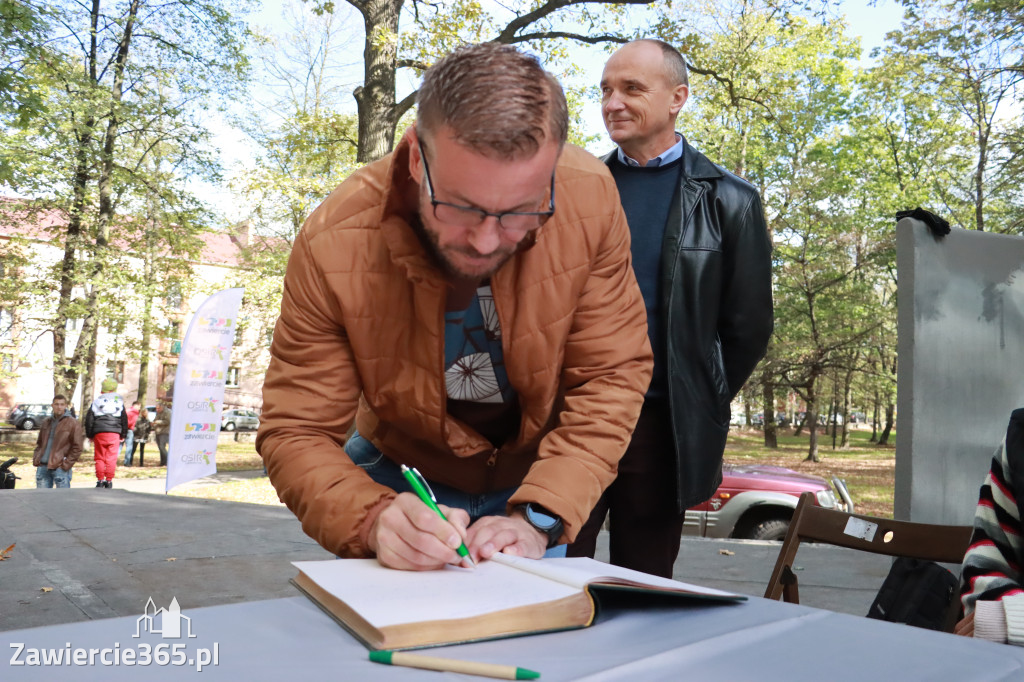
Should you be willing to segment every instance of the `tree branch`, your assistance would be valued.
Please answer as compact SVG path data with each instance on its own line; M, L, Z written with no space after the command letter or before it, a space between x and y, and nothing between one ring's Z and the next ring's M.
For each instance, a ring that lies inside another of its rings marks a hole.
M630 38L616 35L610 35L588 36L572 33L553 31L534 33L515 36L507 41L495 40L495 42L502 42L505 44L512 44L541 39L557 39L562 38L590 44L596 44L604 42L624 43L629 42Z
M586 4L613 4L612 0L550 0L532 11L518 16L510 22L492 42L510 44L521 41L517 39L517 33L531 24L540 20L565 7ZM622 0L619 4L639 4L644 5L651 4L651 0Z
M431 66L428 64L419 60L409 59L400 59L396 61L397 68L413 68L422 71L426 70Z
M418 90L417 90L410 93L395 105L395 121L400 120L402 117L415 103Z

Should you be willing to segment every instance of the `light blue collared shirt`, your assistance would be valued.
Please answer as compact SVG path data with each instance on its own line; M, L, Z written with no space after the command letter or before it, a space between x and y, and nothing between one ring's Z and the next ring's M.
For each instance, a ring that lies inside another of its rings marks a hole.
M670 163L682 157L683 151L683 137L678 133L676 133L676 143L666 151L646 163L644 167L656 167ZM637 167L642 166L639 162L626 155L619 146L617 151L619 161L626 165Z

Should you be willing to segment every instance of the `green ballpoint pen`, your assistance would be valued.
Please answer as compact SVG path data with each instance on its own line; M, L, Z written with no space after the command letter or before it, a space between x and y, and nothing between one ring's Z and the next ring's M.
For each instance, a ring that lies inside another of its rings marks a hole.
M403 464L401 470L404 476L418 497L442 519L448 521L436 503L436 499L426 480L422 476L417 469L409 467ZM470 564L476 566L464 542L456 550L459 555L470 562Z

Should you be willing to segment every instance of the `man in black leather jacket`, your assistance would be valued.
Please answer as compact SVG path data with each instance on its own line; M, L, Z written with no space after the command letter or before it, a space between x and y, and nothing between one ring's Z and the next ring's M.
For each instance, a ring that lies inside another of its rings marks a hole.
M771 281L771 245L758 192L753 186L709 161L675 131L675 120L689 94L685 61L673 47L660 41L640 40L626 44L608 59L601 81L604 121L617 150L605 157L620 193L631 231L633 264L648 309L648 327L655 358L654 375L630 446L619 465L618 478L605 493L569 551L569 556L593 556L597 535L606 515L611 514L611 563L670 578L679 546L685 510L712 497L721 480L721 466L730 415L730 403L764 354L773 328Z

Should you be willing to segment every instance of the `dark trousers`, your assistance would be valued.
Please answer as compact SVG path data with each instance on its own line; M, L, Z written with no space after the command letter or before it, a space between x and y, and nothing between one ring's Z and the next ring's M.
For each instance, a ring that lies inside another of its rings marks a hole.
M168 452L169 434L157 434L155 438L160 455L160 466L166 466L167 462Z
M676 500L676 469L667 401L652 400L645 403L630 443L619 465L618 476L600 499L573 543L568 548L567 557L594 556L597 538L606 516L610 516L610 560L612 564L671 579L678 552L685 515L678 512Z
M137 445L139 453L139 466L144 466L144 451L146 444L146 438L141 440L136 440L133 442L131 454L126 459L128 467L130 465L131 467Z

